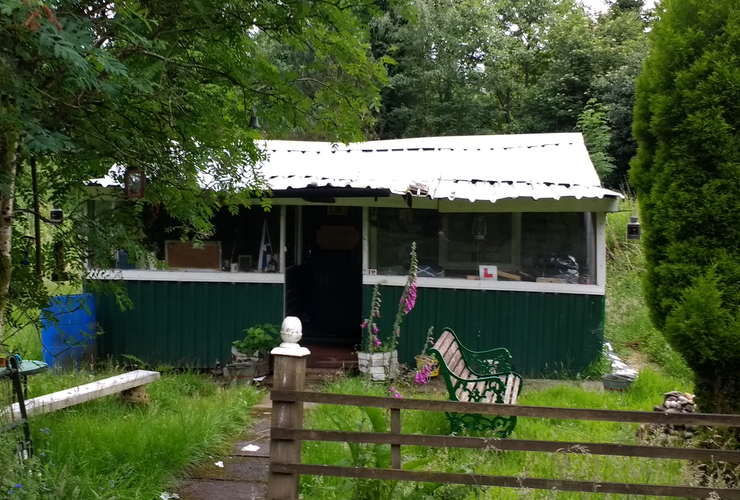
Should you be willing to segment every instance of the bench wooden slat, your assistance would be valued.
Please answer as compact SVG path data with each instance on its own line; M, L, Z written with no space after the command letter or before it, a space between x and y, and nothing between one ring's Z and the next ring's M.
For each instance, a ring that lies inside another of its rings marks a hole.
M455 356L456 354L460 352L456 345L452 344L454 345L449 346L445 352L443 357L446 363L450 363Z
M452 335L447 331L445 331L438 341L437 345L434 346L440 353L445 359L449 348L453 345L454 339Z
M459 370L458 370L460 362L464 362L462 357L462 353L458 350L457 350L447 364L450 371L452 373L459 376Z
M512 388L513 388L514 376L511 374L509 374L506 381L506 389L503 403L506 404L510 401Z
M516 377L514 383L514 385L512 391L511 398L509 404L516 404L518 397L520 382L521 382L520 378Z
M88 401L117 393L154 382L160 378L160 373L155 371L137 370L87 384L26 400L25 404L28 416L46 413L76 405ZM19 404L15 403L4 410L10 412L13 420L21 418Z
M457 392L458 392L457 397L459 401L464 402L468 402L469 400L469 395L467 391L465 391L465 386L461 385Z

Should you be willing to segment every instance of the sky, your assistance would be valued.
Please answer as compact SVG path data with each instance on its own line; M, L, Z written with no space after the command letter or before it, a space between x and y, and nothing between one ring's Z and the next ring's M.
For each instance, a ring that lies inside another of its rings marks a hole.
M602 12L607 10L607 5L605 0L580 0L583 4L589 7L597 12ZM654 5L654 0L645 0L645 8L652 8Z

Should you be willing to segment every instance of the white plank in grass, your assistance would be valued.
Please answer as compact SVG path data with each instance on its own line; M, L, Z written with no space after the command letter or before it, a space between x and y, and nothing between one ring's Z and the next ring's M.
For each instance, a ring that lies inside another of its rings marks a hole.
M47 413L79 404L95 399L118 393L156 381L160 378L160 373L155 371L137 370L87 384L30 399L25 401L26 410L29 417L35 415ZM15 403L5 410L10 412L13 420L21 418L19 404Z

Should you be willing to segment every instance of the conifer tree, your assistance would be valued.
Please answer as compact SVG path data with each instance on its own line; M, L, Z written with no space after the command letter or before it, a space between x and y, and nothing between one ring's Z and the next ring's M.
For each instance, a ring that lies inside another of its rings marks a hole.
M740 412L740 323L737 316L740 299L740 99L740 65L737 54L740 47L740 9L736 3L723 0L665 0L656 14L658 18L650 35L650 52L637 83L634 132L638 145L638 155L632 163L631 181L638 193L646 257L645 294L654 324L664 332L669 343L683 356L694 373L698 403L704 412Z

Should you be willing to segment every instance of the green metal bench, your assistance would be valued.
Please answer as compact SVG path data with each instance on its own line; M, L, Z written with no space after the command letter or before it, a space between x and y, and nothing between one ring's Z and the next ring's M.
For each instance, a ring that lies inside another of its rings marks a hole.
M522 387L522 377L511 370L512 357L507 349L501 348L478 352L465 348L459 341L453 330L446 328L435 344L429 351L430 355L434 355L439 362L441 374L445 381L450 401L475 402L485 404L515 404ZM445 413L451 425L451 433L460 433L463 428L474 431L493 431L497 437L508 437L516 425L516 417L488 416L477 414Z

